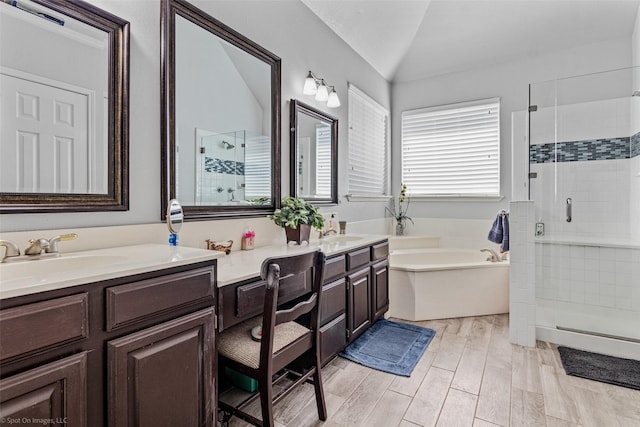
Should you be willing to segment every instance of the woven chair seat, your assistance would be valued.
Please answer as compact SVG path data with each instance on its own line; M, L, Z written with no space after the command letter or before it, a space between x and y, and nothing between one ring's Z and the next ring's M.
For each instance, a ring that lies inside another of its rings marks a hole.
M260 342L254 341L251 337L251 329L262 324L262 316L257 316L222 332L219 336L217 345L219 354L240 363L255 369L259 368L260 350ZM292 321L279 324L275 327L275 332L273 342L273 354L277 352L304 335L312 332L298 323Z

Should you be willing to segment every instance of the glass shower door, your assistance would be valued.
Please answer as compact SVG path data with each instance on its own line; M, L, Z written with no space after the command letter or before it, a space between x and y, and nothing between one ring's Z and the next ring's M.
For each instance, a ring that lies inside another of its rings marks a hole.
M632 222L638 222L640 193L637 182L638 156L633 156L634 136L638 131L633 114L637 97L632 98L635 68L530 84L529 133L530 199L534 201L536 216L536 324L541 327L634 340L640 339L640 267L640 245L632 230Z

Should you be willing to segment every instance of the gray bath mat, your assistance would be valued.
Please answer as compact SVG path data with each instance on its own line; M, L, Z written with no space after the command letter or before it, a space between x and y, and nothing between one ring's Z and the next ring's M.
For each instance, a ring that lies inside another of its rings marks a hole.
M559 346L558 349L564 369L567 374L593 380L630 388L640 390L640 361L620 358Z

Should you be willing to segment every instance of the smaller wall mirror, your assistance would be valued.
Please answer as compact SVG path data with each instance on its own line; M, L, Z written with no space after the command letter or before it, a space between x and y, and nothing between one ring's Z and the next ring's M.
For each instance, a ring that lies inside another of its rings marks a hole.
M291 194L295 197L302 198L315 204L337 204L337 159L338 137L338 119L292 98L290 105L290 130L291 158L290 172Z

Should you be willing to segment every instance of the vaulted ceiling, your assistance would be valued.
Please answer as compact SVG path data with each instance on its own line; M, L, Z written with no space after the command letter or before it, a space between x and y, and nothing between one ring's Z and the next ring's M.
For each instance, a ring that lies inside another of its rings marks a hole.
M537 55L587 44L632 36L640 0L301 0L304 4L379 72L387 81L409 81Z

